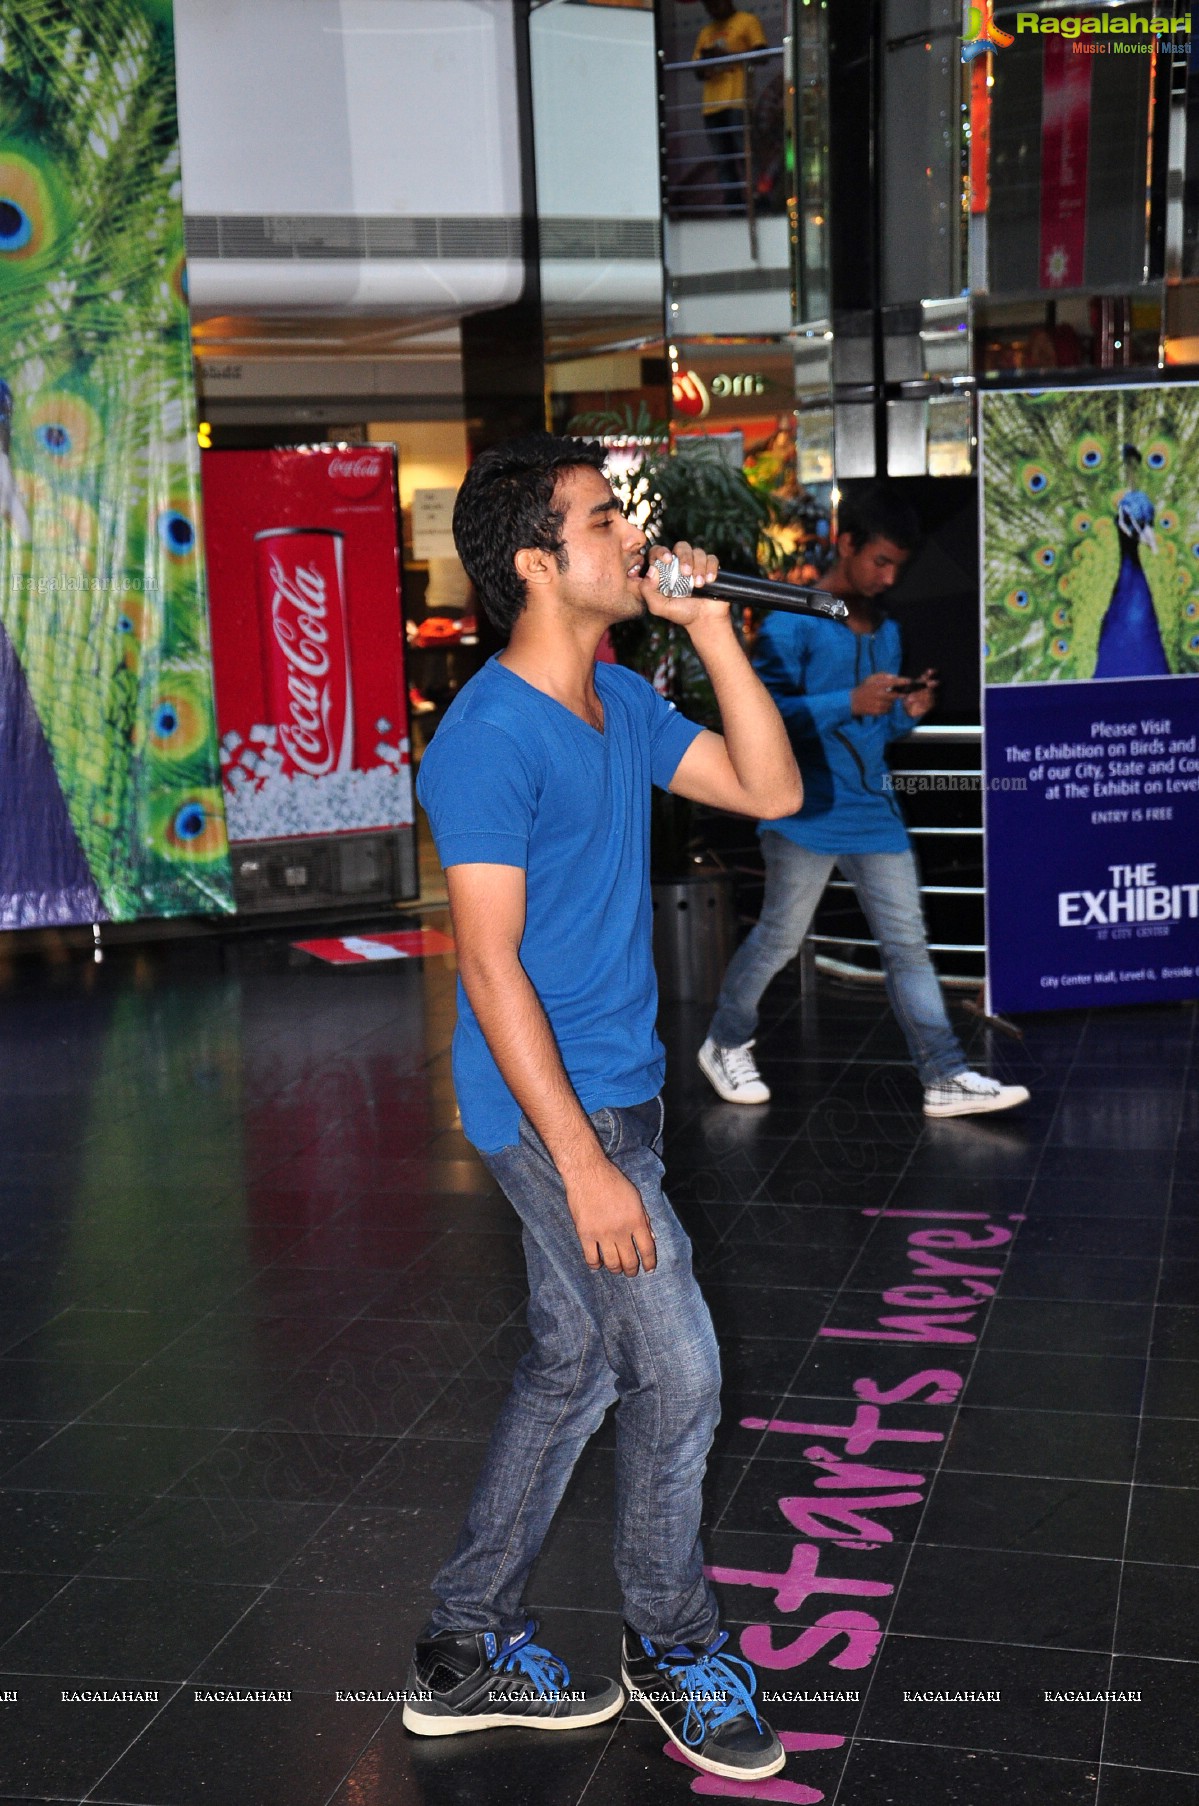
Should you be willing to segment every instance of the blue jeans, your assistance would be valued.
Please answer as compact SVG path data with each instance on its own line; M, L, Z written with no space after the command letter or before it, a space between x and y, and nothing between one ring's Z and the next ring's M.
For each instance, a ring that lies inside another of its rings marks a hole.
M714 1330L691 1267L691 1246L662 1190L662 1105L657 1097L640 1106L602 1109L590 1117L606 1154L639 1190L657 1242L657 1269L629 1278L587 1268L560 1177L534 1128L522 1117L519 1143L482 1157L522 1219L530 1292L528 1318L533 1344L521 1360L493 1431L480 1477L454 1553L432 1583L440 1602L430 1621L430 1631L520 1630L526 1621L525 1586L577 1458L616 1399L615 1564L630 1626L658 1642L705 1642L719 1626L716 1602L703 1570L699 1537L702 1479L719 1412L720 1368Z
M806 848L770 829L760 835L766 870L765 895L760 919L729 964L709 1030L710 1038L720 1047L740 1046L752 1039L756 1029L759 1001L772 979L798 952L835 864L852 885L880 951L888 999L906 1039L921 1081L926 1087L966 1069L968 1063L948 1019L940 984L929 956L915 861L911 852L825 855Z

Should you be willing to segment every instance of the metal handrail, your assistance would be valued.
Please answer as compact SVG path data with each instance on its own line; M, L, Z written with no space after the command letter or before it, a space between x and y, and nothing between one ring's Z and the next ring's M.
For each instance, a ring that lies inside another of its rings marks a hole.
M731 65L744 64L765 60L775 56L783 56L784 46L777 46L716 57L692 58L685 61L663 64L663 68L669 72L696 71L700 69L711 69Z
M759 258L758 224L755 197L752 121L754 102L754 69L760 63L785 57L784 46L767 46L760 49L717 56L692 57L685 61L665 63L662 70L670 75L688 73L706 79L708 74L727 68L740 68L745 70L743 99L735 105L741 114L740 127L724 128L732 139L740 138L741 178L751 261L756 264ZM692 156L693 152L680 150L681 141L701 134L701 128L688 128L670 120L669 114L689 111L689 104L675 100L665 102L667 141L667 184L670 188L671 140L680 157ZM697 185L725 197L737 190L726 184L718 161L718 182ZM723 211L717 199L703 200L698 211L715 214Z
M955 725L919 724L904 739L910 741L918 740L927 744L982 744L982 725Z
M841 934L809 933L805 938L805 945L809 942L846 946L877 947L877 942L870 938L857 937ZM928 942L927 945L931 951L986 953L985 945L955 942L951 943Z
M922 884L920 888L923 895L986 895L983 886L928 885ZM827 884L826 889L854 890L854 886L848 880L832 879Z
M816 946L878 948L874 938L832 933L808 932L804 945L808 950L806 962L839 977L866 983L877 983L881 975L877 971L849 961L816 954ZM923 745L982 746L982 726L969 724L950 726L930 724L916 726L906 738L910 742L918 739ZM978 826L954 827L907 825L911 836L980 839L984 831L981 822ZM953 767L899 768L896 776L966 777L983 778L980 759L979 769L961 770ZM944 885L920 883L920 896L986 896L983 885ZM985 943L928 942L930 952L986 955ZM942 972L940 982L956 989L976 989L979 981L976 977ZM833 878L827 888L851 892L854 886L845 879Z

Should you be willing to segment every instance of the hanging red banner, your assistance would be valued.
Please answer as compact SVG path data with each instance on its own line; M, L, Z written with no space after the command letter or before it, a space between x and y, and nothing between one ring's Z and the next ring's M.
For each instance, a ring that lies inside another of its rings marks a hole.
M991 77L988 58L979 58L970 67L970 123L971 129L969 159L969 206L971 214L987 214L990 202L990 179Z
M1041 148L1040 283L1051 290L1084 285L1089 134L1091 107L1091 58L1074 54L1073 40L1050 36L1044 38Z

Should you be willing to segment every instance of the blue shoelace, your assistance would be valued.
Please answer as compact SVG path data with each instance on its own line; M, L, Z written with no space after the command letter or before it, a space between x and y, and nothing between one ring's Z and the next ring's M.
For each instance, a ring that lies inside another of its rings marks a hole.
M529 1680L537 1691L545 1695L565 1691L570 1685L570 1673L566 1664L544 1647L533 1643L531 1639L537 1627L534 1619L529 1619L523 1632L506 1642L500 1649L491 1665L494 1671L519 1674Z
M727 1640L728 1632L721 1632L709 1648L698 1655L687 1646L679 1646L663 1653L656 1652L647 1642L647 1651L653 1655L660 1670L671 1678L689 1698L681 1734L686 1742L697 1747L708 1736L739 1716L749 1716L757 1729L761 1727L753 1696L756 1686L756 1676L751 1666L740 1658L717 1654Z

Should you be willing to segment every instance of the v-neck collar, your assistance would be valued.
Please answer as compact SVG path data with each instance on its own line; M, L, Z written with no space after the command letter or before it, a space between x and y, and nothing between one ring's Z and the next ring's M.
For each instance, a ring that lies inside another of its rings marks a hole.
M590 735L596 736L602 743L606 738L607 706L600 692L597 678L597 692L604 715L604 726L597 727L560 700L530 681L512 668L501 662L499 653L493 655L490 662L509 677L515 680L564 713Z

